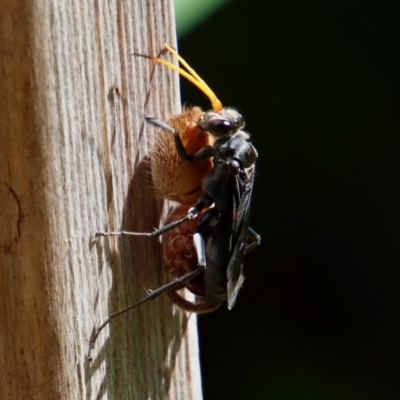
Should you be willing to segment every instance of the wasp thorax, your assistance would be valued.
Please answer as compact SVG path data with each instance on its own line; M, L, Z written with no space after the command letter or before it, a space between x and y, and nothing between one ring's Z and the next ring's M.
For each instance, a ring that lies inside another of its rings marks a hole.
M242 115L234 109L230 108L225 108L219 112L212 111L208 111L204 113L198 122L198 126L212 135L217 137L226 136L231 136L239 130L243 128L245 124Z

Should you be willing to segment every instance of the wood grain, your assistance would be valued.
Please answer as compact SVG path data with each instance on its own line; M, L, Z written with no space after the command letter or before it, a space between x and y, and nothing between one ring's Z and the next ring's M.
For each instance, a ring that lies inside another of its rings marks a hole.
M150 231L159 224L164 213L162 204L154 199L148 175L147 157L151 130L133 109L140 108L158 117L164 117L180 111L178 79L175 73L137 57L131 53L157 54L166 41L176 47L175 27L172 1L46 1L0 0L0 72L2 93L0 97L0 292L1 303L0 346L0 399L201 399L196 322L196 316L182 313L171 304L166 296L143 306L112 322L97 340L90 363L86 358L93 329L111 313L143 297L145 288L155 288L169 280L162 268L159 240L153 239L124 238L92 239L96 230L117 230Z

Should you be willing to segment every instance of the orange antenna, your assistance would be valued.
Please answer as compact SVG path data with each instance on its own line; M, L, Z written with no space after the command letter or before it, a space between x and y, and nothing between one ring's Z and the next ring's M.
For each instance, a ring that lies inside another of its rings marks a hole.
M223 108L222 104L215 94L210 88L190 66L177 52L177 51L167 44L165 44L165 48L178 59L181 64L186 68L186 70L175 65L170 62L160 58L152 57L147 57L153 61L168 67L176 71L200 89L210 100L213 110L217 112L221 111Z

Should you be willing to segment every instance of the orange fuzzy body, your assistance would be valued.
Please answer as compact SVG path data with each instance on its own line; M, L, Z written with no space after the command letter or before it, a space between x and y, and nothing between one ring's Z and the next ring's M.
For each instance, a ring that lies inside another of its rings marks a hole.
M190 220L163 234L162 243L164 263L171 277L178 278L197 269L197 257L193 242L193 235L198 223L198 219L204 214L205 210L200 213L198 218ZM194 294L200 296L204 296L205 292L204 287L204 276L201 274L192 280L186 283L186 287ZM178 205L169 214L165 222L167 224L177 220L187 215L190 206Z
M182 159L177 152L174 138L172 133L161 129L155 135L154 141L151 148L151 169L153 184L157 197L174 201L184 204L194 205L199 198L204 192L202 185L203 180L206 175L213 167L212 159L207 159L199 162L189 163ZM189 155L193 155L204 146L208 145L212 145L212 137L199 129L197 123L202 114L202 110L198 107L194 107L176 116L172 117L167 123L179 133L184 147Z

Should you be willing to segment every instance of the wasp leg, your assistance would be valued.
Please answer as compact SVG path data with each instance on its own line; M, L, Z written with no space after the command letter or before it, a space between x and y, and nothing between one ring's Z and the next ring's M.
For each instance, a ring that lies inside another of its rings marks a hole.
M215 156L215 149L211 146L204 146L193 156L188 154L177 131L169 125L161 120L153 117L143 112L144 117L146 121L161 128L170 132L174 135L175 142L178 155L183 159L188 162L194 162L204 160Z
M111 320L120 315L150 300L153 300L166 292L172 290L176 290L180 289L184 287L186 282L191 280L204 271L204 267L200 265L197 269L162 286L154 290L149 291L147 296L134 304L110 315L108 319L102 323L94 333L90 341L90 347L89 352L94 346L96 340L102 330Z
M104 232L100 231L95 233L95 237L106 236L121 236L119 235L132 236L155 237L159 236L166 232L171 230L188 220L196 218L198 215L199 210L195 207L189 208L188 214L184 217L169 224L164 226L161 228L149 233L147 232L140 232L118 231Z
M195 207L191 207L188 211L188 214L184 217L162 227L150 233L146 232L115 231L107 232L100 231L95 233L95 237L106 236L122 236L120 235L129 236L156 237L158 237L164 233L169 231L180 225L188 220L196 218L203 209L212 206L213 200L209 194L205 193L196 203Z
M181 158L188 162L195 162L211 158L215 156L215 149L211 146L208 145L203 147L194 155L189 155L186 151L178 132L172 127L163 121L148 114L138 109L134 108L135 111L142 115L145 120L150 123L173 134L175 140L177 152Z
M173 302L181 308L186 311L195 313L199 314L212 312L219 308L222 302L223 301L209 302L204 302L194 303L189 301L185 299L179 294L175 291L169 291L167 294Z
M206 264L205 245L203 236L198 232L196 232L193 236L193 241L196 253L197 254L198 264L199 268L201 265L205 270Z
M261 241L261 236L255 232L252 228L249 227L248 230L247 236L247 240L250 241L245 250L245 255L252 251L255 248L260 245Z

